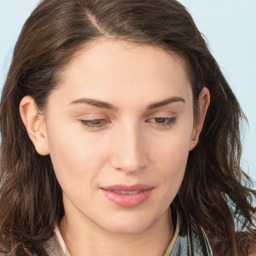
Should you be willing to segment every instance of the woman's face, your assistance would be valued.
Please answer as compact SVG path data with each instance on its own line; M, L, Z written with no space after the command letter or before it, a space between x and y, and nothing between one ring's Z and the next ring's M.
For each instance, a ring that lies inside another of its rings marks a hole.
M62 188L66 215L71 214L77 218L84 218L108 231L122 233L138 233L146 229L165 216L182 183L189 151L196 145L195 135L198 131L198 126L194 124L192 92L190 84L183 61L176 56L156 47L138 45L122 41L106 40L97 41L81 50L67 67L64 72L59 87L50 94L44 121L44 132L47 150L50 155L57 178Z

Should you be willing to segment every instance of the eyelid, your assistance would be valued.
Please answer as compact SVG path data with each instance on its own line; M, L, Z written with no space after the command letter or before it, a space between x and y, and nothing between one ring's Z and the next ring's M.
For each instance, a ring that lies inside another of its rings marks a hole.
M83 126L84 126L90 129L99 129L104 128L108 123L109 125L110 121L106 119L96 118L92 119L79 119L79 120Z
M166 129L170 128L175 125L177 118L176 116L170 117L158 116L156 117L152 117L147 119L146 122L153 125L154 127L162 129ZM157 122L158 119L159 122ZM154 119L155 121L153 121Z
M164 121L167 122L165 121L173 122L176 118L176 116L172 117L169 117L159 116L157 117L152 117L147 119L147 121L151 120L155 120L153 119L160 121L157 123L161 124L163 120Z
M80 114L75 116L76 119L81 119L82 121L82 119L86 120L101 119L105 119L109 118L105 115L107 114L96 112L89 112L87 113L80 113Z

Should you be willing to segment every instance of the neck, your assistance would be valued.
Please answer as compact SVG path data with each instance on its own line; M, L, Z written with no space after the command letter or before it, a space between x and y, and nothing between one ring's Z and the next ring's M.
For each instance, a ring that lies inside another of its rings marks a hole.
M169 244L174 232L173 224L170 215L170 210L169 209L145 230L139 233L131 234L115 233L107 231L86 217L85 215L79 216L73 213L67 212L61 221L60 226L60 230L68 250L72 256L94 256L96 255L113 256L121 255L126 256L131 255L135 256L139 255L156 256L162 256Z

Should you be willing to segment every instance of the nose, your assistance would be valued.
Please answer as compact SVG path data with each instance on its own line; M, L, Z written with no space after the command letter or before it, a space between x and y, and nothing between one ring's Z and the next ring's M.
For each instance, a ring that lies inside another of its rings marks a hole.
M143 169L147 166L148 161L147 156L147 152L145 142L145 138L141 135L143 135L139 128L134 125L127 125L120 128L114 132L111 141L111 164L114 169L121 171L130 172L136 172Z

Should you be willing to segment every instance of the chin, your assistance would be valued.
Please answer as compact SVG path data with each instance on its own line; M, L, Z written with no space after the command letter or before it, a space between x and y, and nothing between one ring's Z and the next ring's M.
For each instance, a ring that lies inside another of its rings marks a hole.
M115 225L111 227L107 230L106 231L117 234L129 235L133 235L137 234L142 233L147 230L147 228L150 226L146 225L140 225L142 224L134 225L129 225L129 223L122 225Z
M114 216L102 225L101 226L103 229L107 231L112 233L121 234L132 235L141 233L145 231L151 226L154 221L153 219L149 218L148 219L145 215L139 216L136 215L132 216L119 216L114 217Z

